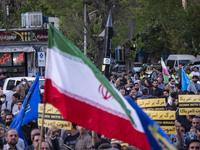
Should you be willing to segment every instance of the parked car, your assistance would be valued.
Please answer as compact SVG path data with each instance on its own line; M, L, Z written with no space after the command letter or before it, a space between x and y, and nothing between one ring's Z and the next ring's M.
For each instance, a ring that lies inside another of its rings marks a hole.
M152 65L149 63L144 63L141 68L141 70L146 71L147 66Z
M166 63L168 68L175 68L173 69L178 70L178 68L179 64L183 64L181 65L183 66L189 62L191 60L195 59L195 56L191 55L181 54L176 54L174 55L169 55L168 60L167 58L167 63Z
M151 74L153 70L153 68L156 68L157 70L161 70L161 68L162 68L160 64L151 64L153 65L149 65L147 66L145 71L147 74Z
M134 62L133 67L135 71L136 72L140 72L143 64L140 62Z
M12 77L10 78L6 78L4 82L3 88L3 92L4 94L10 91L12 86L15 85L13 86L17 86L21 81L21 79L25 78L28 82L30 86L34 81L35 79L35 77ZM44 87L45 79L39 79L39 86L43 88Z
M200 59L192 59L194 60L190 60L186 65L185 63L184 70L186 70L187 69L189 65L195 66L199 66L200 64Z

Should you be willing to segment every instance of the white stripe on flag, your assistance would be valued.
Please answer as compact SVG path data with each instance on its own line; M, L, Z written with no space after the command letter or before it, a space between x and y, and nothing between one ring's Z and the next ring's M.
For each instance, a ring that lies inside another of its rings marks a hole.
M52 70L46 70L46 77L47 79L51 79L57 89L64 94L67 94L73 96L77 96L78 100L85 100L84 102L94 106L95 107L103 109L103 110L123 118L129 120L129 119L119 103L113 98L112 99L108 101L104 100L102 94L98 92L99 87L101 84L96 77L92 71L87 65L82 63L81 61L76 61L80 58L72 58L74 59L64 56L66 55L61 55L61 51L55 47L53 47L53 50L49 49L47 50L48 55L48 59L52 59L47 61L50 63L48 64L47 68ZM131 110L131 115L136 125L135 129L141 132L144 132L140 121L135 110L131 107L129 103L123 98L119 92L115 89L119 94L124 101L125 104L128 109ZM76 71L78 67L79 71ZM88 92L84 92L86 91L86 88ZM53 70L55 71L50 71Z

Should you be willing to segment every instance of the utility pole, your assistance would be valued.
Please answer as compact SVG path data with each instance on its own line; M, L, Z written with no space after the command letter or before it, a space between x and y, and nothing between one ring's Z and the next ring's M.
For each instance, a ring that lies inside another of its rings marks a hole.
M182 0L182 5L185 11L187 11L187 0Z
M87 38L86 34L87 34L86 28L87 22L86 9L86 5L88 4L84 3L84 54L87 55L87 50L86 52L87 48Z
M111 12L110 10L107 22L105 29L105 36L104 40L105 44L105 56L103 64L105 65L105 68L104 73L106 78L109 79L110 66L111 56L112 42L113 32L112 17Z

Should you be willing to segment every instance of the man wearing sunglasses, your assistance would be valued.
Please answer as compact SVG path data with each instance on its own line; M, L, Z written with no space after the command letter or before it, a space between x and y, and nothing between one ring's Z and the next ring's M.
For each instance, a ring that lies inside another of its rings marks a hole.
M169 90L169 94L173 93L171 92L176 92L175 85L176 84L174 78L169 78L169 82L165 87L165 89Z

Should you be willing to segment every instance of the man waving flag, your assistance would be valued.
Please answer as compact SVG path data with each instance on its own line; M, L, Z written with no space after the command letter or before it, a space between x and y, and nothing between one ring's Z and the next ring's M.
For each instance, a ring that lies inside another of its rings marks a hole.
M78 124L86 128L108 137L117 139L144 150L153 149L159 150L160 149L171 149L175 148L171 144L167 136L157 123L153 121L134 103L130 105L92 63L82 52L56 29L50 24L48 35L48 45L47 54L45 87L44 102L46 103L50 103L60 111L64 119L73 123ZM143 121L140 121L142 117Z
M23 135L21 128L21 126L26 124L34 120L38 119L38 105L40 102L39 84L39 75L38 72L34 82L31 87L28 93L27 94L22 106L18 114L14 118L12 124L9 126L13 129L16 129L18 132L19 137L23 139L25 142L25 144L27 144Z
M169 81L170 75L164 62L161 56L161 61L162 71L164 79L165 84L169 83Z

